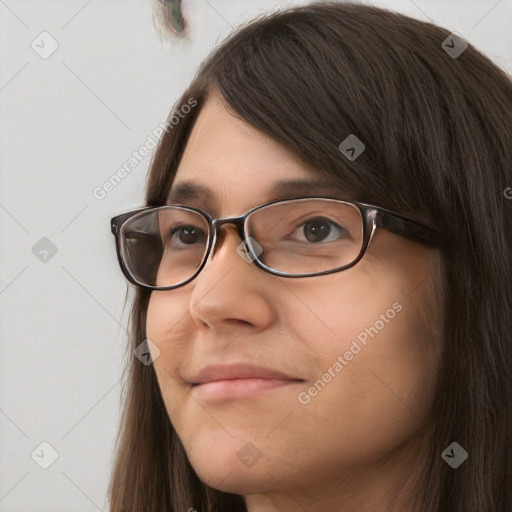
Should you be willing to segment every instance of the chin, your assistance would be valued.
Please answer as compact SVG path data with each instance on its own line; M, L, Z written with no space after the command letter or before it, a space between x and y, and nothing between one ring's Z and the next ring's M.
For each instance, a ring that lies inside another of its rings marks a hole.
M196 473L201 481L208 486L223 492L240 495L247 495L268 492L277 484L263 468L242 468L235 463L231 467L226 473L225 465L210 465L206 468L203 463L197 467L193 466Z
M238 439L229 437L223 431L222 439L209 437L208 441L203 438L201 442L193 441L189 444L194 448L187 450L188 443L184 443L188 458L194 470L201 481L211 487L224 492L242 495L261 492L275 483L269 474L267 464L262 453L251 443Z

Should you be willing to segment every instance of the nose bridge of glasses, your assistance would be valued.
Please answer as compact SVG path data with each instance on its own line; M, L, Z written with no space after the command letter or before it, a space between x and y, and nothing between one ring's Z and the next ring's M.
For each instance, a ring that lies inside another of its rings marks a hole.
M236 231L240 238L243 242L244 236L243 228L244 224L244 217L242 216L240 217L226 217L217 219L213 221L212 225L214 236L214 240L222 240L221 232L221 228L226 225L227 226L232 225ZM213 247L212 252L216 251L217 247Z

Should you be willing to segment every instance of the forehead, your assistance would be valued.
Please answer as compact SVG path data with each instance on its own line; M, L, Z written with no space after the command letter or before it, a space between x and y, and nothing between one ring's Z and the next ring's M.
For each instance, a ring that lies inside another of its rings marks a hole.
M293 153L273 139L230 113L217 96L213 95L205 103L191 132L167 200L168 203L194 203L198 206L208 206L212 214L221 214L220 210L228 209L223 215L237 214L261 203L281 198L306 195L338 195L343 192L340 182L320 171L305 164Z

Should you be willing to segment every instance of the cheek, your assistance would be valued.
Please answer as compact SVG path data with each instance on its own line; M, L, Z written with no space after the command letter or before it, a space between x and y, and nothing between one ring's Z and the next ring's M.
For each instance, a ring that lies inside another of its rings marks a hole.
M308 436L310 442L326 448L325 456L330 457L329 450L341 459L355 460L365 456L371 458L386 452L403 441L425 422L431 404L439 363L436 351L431 350L434 340L419 311L421 304L411 301L411 296L396 278L396 282L386 281L377 286L362 286L346 278L342 289L338 286L313 296L310 291L309 297L316 310L295 318L294 329L297 336L306 331L308 353L314 354L312 377L297 398L302 408L298 411L302 424L297 426ZM318 424L324 425L325 434L319 442ZM428 296L417 300L429 300Z
M169 297L153 293L148 304L146 326L146 337L153 343L149 345L155 371L165 405L170 416L176 408L180 406L184 392L183 386L178 381L177 371L181 362L187 359L190 346L188 342L191 333L184 327L187 321L187 311L179 304L186 304L186 302L177 300L170 300ZM151 346L156 346L158 350L156 357L156 350L151 350Z
M176 355L175 359L179 360L178 355L188 348L191 333L190 316L188 308L189 300L183 296L178 292L171 296L168 292L163 293L153 292L151 296L148 304L146 326L146 336L157 344L162 353L167 359L174 354Z
M150 297L147 310L146 331L146 335L150 340L153 336L155 339L164 337L166 332L172 329L178 324L179 318L179 313L178 308L174 307L175 301L170 302L168 298L164 298L162 294L158 294L157 292L153 292Z

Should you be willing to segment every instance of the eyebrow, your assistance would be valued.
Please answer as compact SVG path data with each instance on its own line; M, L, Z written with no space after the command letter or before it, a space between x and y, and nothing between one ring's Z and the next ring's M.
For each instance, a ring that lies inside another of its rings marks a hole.
M283 199L296 196L321 195L338 195L346 190L342 183L328 178L318 178L316 179L301 179L280 181L272 184L267 194L268 198L268 202L279 199ZM176 186L171 189L167 202L171 204L185 203L191 201L197 201L204 204L209 204L215 201L215 195L209 187L193 181L185 181Z

